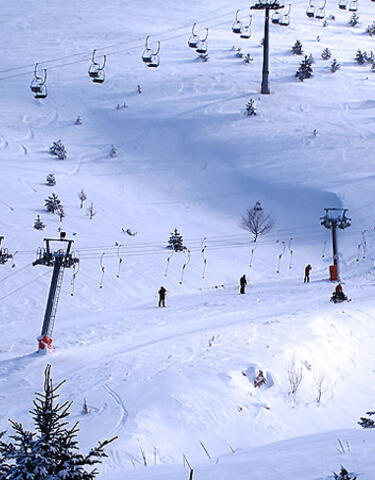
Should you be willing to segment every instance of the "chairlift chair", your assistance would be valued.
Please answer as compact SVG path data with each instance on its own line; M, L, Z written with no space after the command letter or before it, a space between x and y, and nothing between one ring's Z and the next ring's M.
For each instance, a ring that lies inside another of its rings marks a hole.
M354 0L350 2L348 10L351 12L356 12L358 9L358 1L356 0Z
M153 54L152 50L149 46L149 36L147 36L145 42L145 49L143 52L142 57L142 61L147 64L151 62L152 58L152 54Z
M196 49L199 43L200 38L199 37L195 32L196 22L195 22L192 27L192 32L188 40L188 46L191 48Z
M89 76L93 82L94 83L103 83L105 79L105 73L104 69L106 61L106 55L103 55L103 60L101 65L96 61L95 57L96 53L96 49L94 49L92 53L92 57L91 64L88 71Z
M47 87L46 83L47 79L47 71L46 69L42 69L43 75L42 77L38 75L38 63L35 64L34 73L34 77L30 85L30 89L34 94L34 98L39 99L43 99L47 97Z
M201 39L196 50L196 52L200 55L205 55L207 52L208 48L207 44L208 32L208 28L206 28L206 34L204 39Z
M346 10L347 6L347 0L339 0L339 1L338 5L340 9L345 10Z
M289 26L290 22L290 16L291 8L291 4L288 5L288 10L286 14L282 15L281 16L278 23L282 26Z
M325 14L326 0L324 0L324 5L322 7L318 7L315 12L315 18L319 19L323 19L325 18Z
M306 13L307 17L312 18L314 17L315 13L315 6L313 4L312 0L310 0L309 3L308 8L307 6Z
M232 32L236 34L241 34L242 22L238 20L238 14L240 10L237 10L235 16L235 20L232 26Z
M155 52L152 52L151 58L149 62L146 63L148 67L155 68L159 67L160 63L160 59L159 55L160 51L160 41L158 41L157 48Z
M281 13L279 11L275 11L272 16L271 19L272 23L274 24L278 24L280 20L281 16Z
M252 19L252 15L249 16L249 24L241 27L240 38L245 39L249 39L251 36L251 29Z

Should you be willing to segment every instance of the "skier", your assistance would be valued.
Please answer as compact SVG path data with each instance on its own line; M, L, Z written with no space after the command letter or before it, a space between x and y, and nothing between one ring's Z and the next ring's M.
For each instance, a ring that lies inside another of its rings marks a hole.
M348 300L348 299L344 293L342 287L340 283L338 283L332 295L331 300L332 302L337 303L339 303Z
M310 272L312 268L311 264L308 264L305 268L304 284L305 283L309 283L310 279Z
M246 274L245 276L245 274L241 276L240 281L240 294L245 294L245 288L247 284Z
M163 286L161 286L158 292L159 298L158 307L166 307L165 303L166 293L167 291L165 287Z

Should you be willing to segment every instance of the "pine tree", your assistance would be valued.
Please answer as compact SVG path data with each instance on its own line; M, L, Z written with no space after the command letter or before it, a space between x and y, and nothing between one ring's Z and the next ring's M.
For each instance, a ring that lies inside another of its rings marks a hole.
M325 48L321 54L321 56L323 60L327 60L331 58L332 54L329 48Z
M56 213L58 210L62 205L60 200L56 194L52 193L46 200L45 198L45 207L48 212L52 213Z
M307 79L312 77L313 71L309 57L305 55L303 60L302 60L298 69L295 75L301 82Z
M55 175L51 173L46 176L46 182L48 186L52 186L56 185L56 182Z
M118 152L115 146L113 144L110 151L110 157L113 158L117 156L118 154Z
M53 144L50 148L50 153L57 156L59 159L63 160L67 158L67 152L65 147L61 141L62 140L57 140L59 141L53 142Z
M363 428L375 428L375 421L371 418L370 417L375 415L375 412L373 411L369 411L365 414L369 417L361 417L359 422L357 423Z
M60 222L62 222L63 218L65 218L66 214L64 209L62 205L58 208L57 213L57 214L59 217Z
M367 59L366 58L366 53L361 51L359 48L358 50L355 57L355 61L359 64L361 65L366 63Z
M339 70L341 66L336 59L333 59L333 60L330 67L331 72L334 73L338 70Z
M309 64L310 65L314 64L315 62L315 60L312 54L313 53L310 53L307 59L307 61Z
M80 115L78 115L75 121L75 125L81 125L82 123L82 119Z
M170 234L170 237L168 241L168 246L166 247L172 249L176 252L182 251L186 250L186 248L183 244L183 239L182 235L178 232L177 228L175 228L173 233Z
M244 63L249 64L253 61L253 57L249 54L251 53L247 53L244 58Z
M45 230L43 229L47 226L41 221L40 215L37 215L37 216L34 222L33 228L39 230Z
M353 26L354 28L359 22L359 16L355 13L353 13L352 16L349 21L349 25Z
M80 201L80 208L81 210L84 206L84 203L87 198L87 196L82 188L80 192L78 195L78 197Z
M356 480L357 478L356 476L352 476L342 465L339 473L338 474L334 472L334 479L337 480Z
M375 21L373 21L372 24L368 25L366 32L371 36L375 35Z
M70 413L72 402L67 401L60 405L56 401L59 396L57 392L63 383L53 386L50 374L51 365L47 365L45 372L44 393L36 393L37 397L33 402L35 408L30 412L33 419L35 431L31 432L24 429L23 425L12 420L10 422L13 432L8 443L2 440L3 434L0 434L0 459L4 460L0 464L1 480L93 480L97 477L98 472L95 466L100 463L107 455L104 450L116 437L108 441L100 442L85 455L80 452L77 439L78 427L78 421L71 428L66 420Z
M302 43L298 40L297 40L292 48L292 53L297 55L301 55L303 54Z
M246 112L247 116L255 116L257 115L256 106L255 100L251 99L250 99L247 104L246 107Z

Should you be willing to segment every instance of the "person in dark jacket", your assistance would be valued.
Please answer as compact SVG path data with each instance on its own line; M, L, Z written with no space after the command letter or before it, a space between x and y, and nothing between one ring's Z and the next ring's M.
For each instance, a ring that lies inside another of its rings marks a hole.
M304 284L305 283L309 283L310 279L310 272L312 268L312 267L309 263L305 268Z
M338 303L349 300L348 299L346 295L345 295L343 291L342 286L339 282L335 288L335 290L332 295L331 300L332 302L337 303Z
M240 294L245 294L245 288L247 284L246 274L245 276L245 274L241 276L240 281Z
M166 307L165 302L166 295L167 291L165 287L163 286L161 286L158 292L159 298L158 306L161 307Z

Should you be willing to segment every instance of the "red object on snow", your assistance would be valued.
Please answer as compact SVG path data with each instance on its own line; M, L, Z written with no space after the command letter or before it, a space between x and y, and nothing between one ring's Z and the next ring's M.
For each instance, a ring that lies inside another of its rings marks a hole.
M338 281L338 270L337 265L330 265L329 269L330 275L330 281Z
M52 350L52 338L49 337L45 335L37 338L38 342L38 352L45 353L50 353Z

